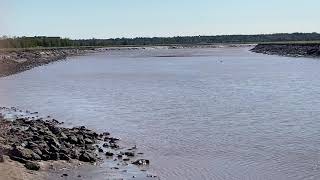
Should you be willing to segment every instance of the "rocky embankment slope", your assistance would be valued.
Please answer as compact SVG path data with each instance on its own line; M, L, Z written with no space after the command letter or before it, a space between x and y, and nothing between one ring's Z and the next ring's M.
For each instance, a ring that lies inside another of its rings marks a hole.
M309 44L260 44L254 47L251 51L253 52L266 54L273 55L287 56L294 57L320 57L320 43L316 43L312 44L311 43Z

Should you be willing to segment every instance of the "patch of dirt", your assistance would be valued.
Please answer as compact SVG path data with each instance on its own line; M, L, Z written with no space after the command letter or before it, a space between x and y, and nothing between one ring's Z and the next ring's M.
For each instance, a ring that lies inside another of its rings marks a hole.
M46 171L42 170L38 171L31 171L26 169L23 164L11 160L8 156L4 156L4 162L0 163L0 180L42 180L47 179L47 175Z

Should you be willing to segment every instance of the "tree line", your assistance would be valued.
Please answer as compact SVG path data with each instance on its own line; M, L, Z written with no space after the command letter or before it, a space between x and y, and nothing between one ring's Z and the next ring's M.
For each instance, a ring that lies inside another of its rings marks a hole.
M150 38L146 37L130 38L100 39L78 39L74 40L66 38L56 37L37 36L33 37L4 37L0 38L0 48L22 48L45 47L60 47L83 46L126 46L130 45L134 46L151 45L181 45L188 44L192 45L203 44L231 43L252 43L275 42L298 41L320 41L320 33L291 33L293 34L284 33L278 34L271 34L249 35L229 35L207 36L188 36L166 37L154 37Z

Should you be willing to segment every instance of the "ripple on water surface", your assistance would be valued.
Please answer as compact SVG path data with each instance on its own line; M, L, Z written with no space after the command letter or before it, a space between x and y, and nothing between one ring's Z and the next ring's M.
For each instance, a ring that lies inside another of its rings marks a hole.
M319 161L320 138L319 134L320 120L320 96L319 92L320 82L320 62L314 59L277 57L250 53L247 48L227 48L225 49L140 50L132 51L111 51L107 53L71 58L67 61L59 62L1 79L0 99L2 106L17 106L21 109L28 109L51 115L71 125L84 125L97 130L107 130L131 144L140 146L152 163L151 168L164 179L240 179L283 180L320 179Z

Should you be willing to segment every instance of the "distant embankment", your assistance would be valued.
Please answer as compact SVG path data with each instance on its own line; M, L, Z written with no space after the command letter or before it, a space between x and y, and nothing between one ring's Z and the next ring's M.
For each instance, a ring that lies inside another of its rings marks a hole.
M276 44L259 44L252 49L251 51L253 52L266 54L273 55L287 56L294 57L320 57L320 43L282 43L284 44L278 43L274 43Z
M10 75L30 69L34 67L40 66L46 64L56 61L64 59L69 56L78 55L94 51L94 49L90 48L44 48L42 49L12 49L0 50L0 76L6 76Z

